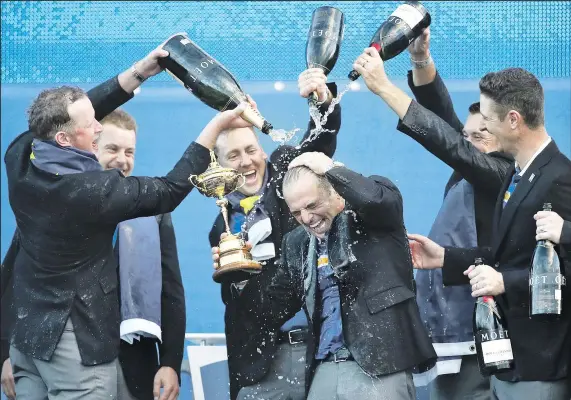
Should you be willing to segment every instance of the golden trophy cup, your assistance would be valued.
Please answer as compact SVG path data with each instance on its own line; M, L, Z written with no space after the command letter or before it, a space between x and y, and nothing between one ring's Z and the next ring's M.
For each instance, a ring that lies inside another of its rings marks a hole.
M220 251L219 256L218 267L213 275L213 280L218 283L227 282L239 282L248 279L254 274L260 273L262 267L260 263L252 259L251 253L247 250L245 241L238 235L232 234L229 227L227 206L229 201L224 197L243 186L245 182L245 177L234 169L230 168L223 168L217 161L214 152L210 150L211 161L206 171L199 175L190 175L189 180L204 196L217 198L216 203L220 208L224 220L227 236L220 241L219 246ZM240 183L240 177L243 181Z

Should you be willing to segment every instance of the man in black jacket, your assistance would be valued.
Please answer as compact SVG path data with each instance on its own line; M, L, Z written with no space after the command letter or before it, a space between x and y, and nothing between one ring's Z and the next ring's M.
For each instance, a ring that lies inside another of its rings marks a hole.
M341 125L340 105L336 105L324 124L324 130L315 137L315 122L311 120L300 146L281 145L269 156L269 161L252 129L242 129L225 132L217 140L216 151L220 165L236 169L246 176L246 183L239 191L228 196L230 223L233 233L240 232L245 221L249 240L253 242L252 256L264 263L261 275L271 274L275 271L275 262L280 256L283 236L297 226L281 195L281 183L290 161L302 152L319 151L333 157L336 147L336 137ZM307 322L303 313L299 313L277 330L265 324L248 332L239 316L238 304L235 299L240 289L235 285L223 284L222 289L222 298L226 306L225 317L225 328L232 399L271 399L275 396L284 396L293 400L303 399L305 395L304 382L305 371L303 362L297 362L305 356L305 343L307 335ZM338 94L335 83L326 84L326 77L321 69L314 68L301 72L298 83L301 97L307 98L314 91L318 93L319 111L322 116L327 111L333 98ZM224 229L223 219L219 214L209 235L211 247L217 247ZM250 280L260 280L260 275ZM254 231L259 240L254 240Z
M168 54L159 47L130 69L90 91L87 96L80 88L64 87L43 91L31 106L29 114L30 130L17 137L8 148L5 157L10 203L16 218L20 242L13 268L14 325L11 329L10 356L18 395L25 399L57 394L63 398L111 399L117 396L117 358L119 347L119 317L117 262L113 255L112 240L117 225L120 221L172 212L193 188L188 179L189 175L203 172L208 165L209 155L219 133L228 128L251 126L239 117L245 106L216 115L186 151L170 173L163 178L125 177L119 170L103 171L92 152L93 142L102 129L98 120L130 98L133 90L146 78L159 72L158 58Z
M285 236L278 269L264 280L248 283L239 299L243 318L259 319L261 323L279 325L303 306L309 325L306 359L308 400L340 399L415 400L415 391L411 372L414 367L427 367L436 356L422 323L415 300L413 272L403 218L402 198L398 189L389 179L379 176L364 177L321 153L310 152L301 155L292 161L283 183L283 193L291 213L301 225ZM258 306L257 312L249 311Z
M454 171L445 188L443 203L429 233L429 237L440 245L460 247L488 246L491 242L493 211L502 180L507 173L512 159L499 151L498 139L480 126L482 119L479 102L471 105L465 124L461 123L456 114L448 91L436 69L430 53L430 27L422 35L413 42L409 48L413 69L408 74L408 84L419 104L412 102L397 128L424 146L440 159L452 167ZM490 379L481 375L476 357L472 328L472 312L475 304L468 286L443 286L441 270L421 270L416 272L417 299L422 319L425 323L432 339L436 353L441 357L433 369L415 377L416 385L424 385L430 382L430 398L436 400L453 400L466 397L476 400L490 399ZM381 98L390 104L391 93L380 91Z
M140 335L138 339L129 344L126 340L121 340L119 358L122 368L118 368L119 376L119 399L153 399L162 388L167 399L179 393L180 368L183 354L186 315L184 293L178 260L175 235L170 212L156 217L148 217L150 226L157 225L160 244L160 262L153 272L153 266L146 267L140 257L135 259L137 271L127 271L125 275L128 279L133 275L138 278L142 275L153 278L158 274L162 277L160 286L161 318L159 350L160 364L157 358L156 339ZM117 108L100 121L103 129L95 143L95 154L104 170L117 169L125 176L130 176L134 168L137 126L133 118L123 110ZM8 358L2 372L5 377L6 392L8 397L14 397L12 370ZM141 285L120 285L120 291L128 294L132 302L138 302L133 298L133 292L141 290ZM19 247L17 233L3 263L13 263L13 254ZM136 245L135 252L142 253L142 258L157 259L148 250ZM2 301L7 312L12 300L3 294ZM3 314L2 326L8 326L8 312ZM120 262L120 246L116 246L115 251ZM144 295L148 296L150 289L143 287ZM3 278L12 281L12 277L3 276ZM124 286L129 288L125 291L121 290ZM142 279L132 279L139 283ZM5 347L9 346L6 339ZM6 292L3 286L2 293Z
M414 235L413 249L415 268L442 268L444 285L470 284L473 297L494 296L499 306L503 309L509 331L515 366L513 370L492 376L491 382L494 399L570 399L566 379L569 375L571 343L571 308L567 306L571 300L571 291L567 285L562 291L563 312L558 319L540 320L529 316L529 270L537 238L548 238L554 241L567 280L571 279L571 241L569 232L571 216L571 161L560 152L544 127L543 91L537 77L517 67L485 75L480 82L480 100L484 127L498 138L503 149L514 157L515 163L510 169L498 196L493 222L493 234L491 246L470 249L444 248L419 235ZM488 265L472 266L475 257L483 257ZM544 203L551 203L553 213L541 213Z

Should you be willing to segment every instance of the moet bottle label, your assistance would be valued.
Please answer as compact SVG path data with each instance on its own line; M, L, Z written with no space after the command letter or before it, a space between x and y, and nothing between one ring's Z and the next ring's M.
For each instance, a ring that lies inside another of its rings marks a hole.
M529 284L530 286L539 285L544 285L551 286L549 285L558 286L566 286L566 278L564 275L557 273L546 273L542 274L533 275L530 277Z
M396 24L406 23L411 29L413 28L422 21L423 17L422 13L419 10L412 6L407 4L402 4L392 13L388 20Z
M479 330L476 334L476 340L481 343L482 354L483 360L485 364L491 364L503 362L508 362L514 359L510 340L508 330Z

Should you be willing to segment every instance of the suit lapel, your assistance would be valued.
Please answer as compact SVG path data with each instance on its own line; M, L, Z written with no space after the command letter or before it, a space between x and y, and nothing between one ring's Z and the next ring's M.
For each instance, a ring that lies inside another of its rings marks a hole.
M344 211L335 217L330 230L328 241L328 252L329 262L334 272L336 277L341 278L347 271L351 262L355 260L349 245L349 219L345 211Z
M526 171L505 206L502 210L502 203L503 195L511 180L511 175L502 193L500 193L500 198L498 203L501 215L499 221L495 243L494 254L498 251L508 231L512 221L520 205L528 195L535 184L539 179L541 175L540 169L550 161L553 156L558 150L553 140L535 159Z

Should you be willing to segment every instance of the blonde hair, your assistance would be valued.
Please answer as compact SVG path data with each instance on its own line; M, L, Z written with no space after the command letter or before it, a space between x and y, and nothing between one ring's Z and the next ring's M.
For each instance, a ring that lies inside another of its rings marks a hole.
M137 129L137 125L135 119L129 114L125 111L121 109L116 109L110 113L99 122L103 125L106 124L110 124L122 129L135 131L136 134Z

